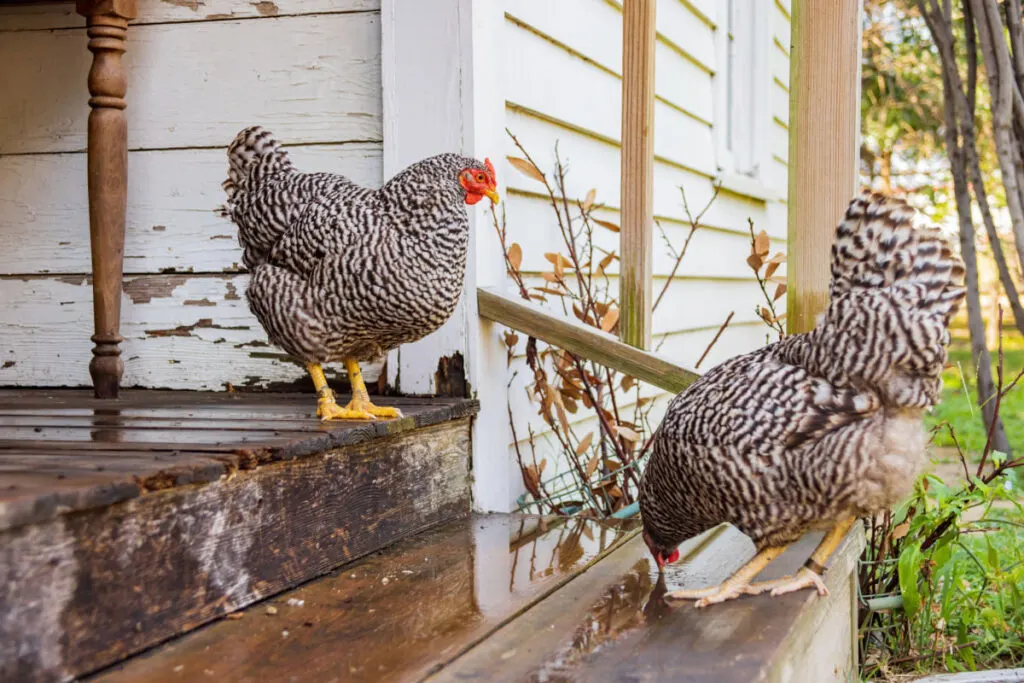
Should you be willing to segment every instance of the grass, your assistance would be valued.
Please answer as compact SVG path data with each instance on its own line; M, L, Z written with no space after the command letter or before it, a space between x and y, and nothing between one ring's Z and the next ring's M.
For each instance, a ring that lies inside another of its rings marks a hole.
M967 453L978 454L983 450L986 439L986 430L977 400L974 363L967 338L956 337L950 347L949 360L951 365L943 374L944 389L942 401L926 419L926 426L930 428L947 422L953 426L961 445ZM1000 411L1011 447L1017 452L1024 448L1024 387L1018 386L1004 397ZM1004 370L1007 383L1024 367L1024 339L1018 334L1005 333L1004 338ZM947 429L942 429L936 434L935 446L946 447L955 446ZM993 377L995 377L995 355L993 351Z

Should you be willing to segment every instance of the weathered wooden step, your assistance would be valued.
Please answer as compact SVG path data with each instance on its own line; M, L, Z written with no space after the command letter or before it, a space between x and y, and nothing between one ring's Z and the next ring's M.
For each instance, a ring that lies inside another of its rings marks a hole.
M864 543L860 528L849 534L833 557L824 580L831 594L823 598L807 590L782 596L749 596L700 610L688 602L666 602L666 591L697 588L720 582L754 554L753 544L732 527L721 526L681 546L681 560L659 575L641 538L632 539L556 593L523 614L429 679L431 683L518 681L577 682L581 683L681 681L699 683L812 683L843 682L856 679L856 565ZM770 579L791 573L800 567L823 534L817 533L806 536L766 569L759 578Z
M204 394L187 392L127 392L120 401L97 401L81 391L0 392L0 681L65 680L95 670L223 615L303 582L404 537L469 513L470 421L476 402L461 400L395 400L406 416L402 420L324 425L315 418L315 399L309 395Z
M429 531L323 577L137 657L91 679L95 683L157 682L214 679L222 681L416 681L443 667L529 607L550 594L635 533L636 521L602 522L581 519L545 521L534 517L491 515L455 522Z
M804 592L778 597L749 597L704 610L664 600L666 590L697 587L721 580L753 553L752 543L731 527L720 527L682 547L683 560L658 577L633 519L615 523L578 519L549 522L529 517L488 515L434 529L245 611L241 617L224 619L96 675L89 683L153 683L214 679L226 682L287 681L297 683L340 681L518 682L693 681L703 683L847 681L855 670L854 578L863 535L851 533L834 556L825 580L832 593L826 599ZM821 536L813 533L794 546L764 574L768 578L797 569Z

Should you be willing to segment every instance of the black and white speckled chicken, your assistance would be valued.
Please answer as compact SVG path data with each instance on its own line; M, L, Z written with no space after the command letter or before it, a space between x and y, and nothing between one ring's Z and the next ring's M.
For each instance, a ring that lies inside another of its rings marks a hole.
M914 212L904 201L866 193L852 201L837 229L831 257L830 305L812 332L795 335L717 366L672 401L652 443L652 453L642 479L639 499L646 541L659 567L676 560L680 542L728 521L753 540L758 554L721 585L669 594L672 598L697 600L698 607L768 590L774 595L809 587L826 593L821 577L825 563L857 519L887 508L909 493L925 458L924 411L938 402L949 337L948 326L964 299L963 264L936 227L913 227ZM829 530L800 572L777 580L751 583L759 572L808 530Z
M357 363L381 357L388 350L419 339L439 328L451 315L462 291L470 226L466 207L486 197L498 202L493 165L455 154L441 154L411 165L375 191L359 186L341 175L295 171L286 150L269 132L257 126L243 129L228 148L229 172L223 186L228 198L223 212L237 225L244 263L252 275L246 292L250 308L268 334L270 341L306 364L318 393L318 415L323 419L370 419L401 416L397 409L372 405ZM353 390L353 400L344 408L338 406L322 370L322 363L344 361Z

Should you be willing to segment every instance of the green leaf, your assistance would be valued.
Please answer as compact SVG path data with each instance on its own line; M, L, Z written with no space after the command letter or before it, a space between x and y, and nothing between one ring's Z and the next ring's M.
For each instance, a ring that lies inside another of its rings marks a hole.
M908 619L913 619L919 608L921 600L918 588L918 580L920 576L922 555L919 541L904 548L899 557L898 566L899 582L905 613Z
M959 652L960 656L967 665L971 671L977 671L977 668L972 647L964 647Z

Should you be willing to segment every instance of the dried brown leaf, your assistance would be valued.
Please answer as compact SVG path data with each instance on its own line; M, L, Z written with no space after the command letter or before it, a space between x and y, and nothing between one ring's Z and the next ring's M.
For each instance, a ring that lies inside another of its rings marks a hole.
M763 263L762 259L756 254L751 254L746 260L746 262L751 268L755 273L760 271L761 266L762 267Z
M575 448L575 452L577 456L582 455L590 446L593 441L594 436L593 432L588 432L579 443Z
M598 452L592 456L587 465L585 472L585 477L589 479L589 478L596 470L598 465L600 461L600 453Z
M613 473L622 467L621 463L619 463L609 459L606 459L602 462L609 473Z
M509 163L521 173L526 176L539 182L545 182L545 178L542 172L532 163L529 160L517 157L507 156Z
M507 257L512 269L518 271L521 265L523 256L522 249L518 243L514 243L509 247Z
M609 332L613 329L619 318L619 310L615 307L611 307L601 319L600 327L604 332Z
M546 271L542 273L542 277L545 281L549 282L554 283L558 282L560 278L554 273Z
M770 239L768 233L763 230L757 234L754 240L754 253L759 256L764 257L769 253L770 247Z
M574 314L579 320L583 321L586 317L584 313L580 307L575 303L573 303L572 308Z
M538 468L538 472L539 474L543 474L543 472L546 466L547 462L546 458L543 458L539 464Z
M778 284L775 291L773 295L773 301L778 301L781 297L785 295L787 288L785 284Z
M593 206L596 198L596 189L590 189L587 193L582 204L583 211L588 213Z
M771 277L776 271L779 266L778 262L769 261L764 275L765 279L771 278Z
M510 330L506 330L504 334L504 338L506 346L510 349L514 348L518 342L519 338L517 334Z
M622 438L632 442L636 442L640 440L640 435L632 429L620 425L614 428L617 435Z
M621 387L624 391L628 391L635 385L636 381L634 377L627 375L622 378L621 383Z
M616 233L620 232L620 226L614 223L607 221L597 219L593 219L593 222L611 231Z

